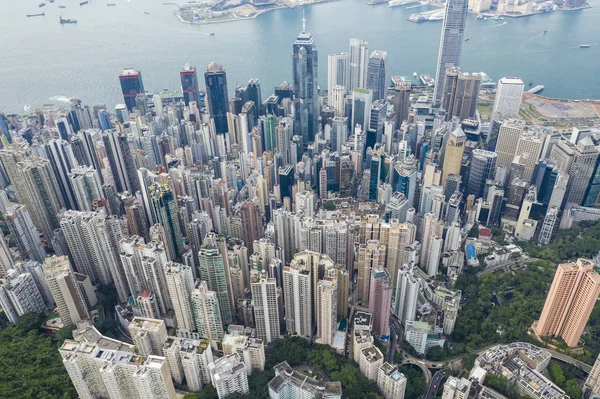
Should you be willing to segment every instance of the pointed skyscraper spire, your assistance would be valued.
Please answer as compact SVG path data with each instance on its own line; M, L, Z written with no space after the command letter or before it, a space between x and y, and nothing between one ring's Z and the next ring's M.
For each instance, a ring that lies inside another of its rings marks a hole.
M306 33L306 23L305 12L303 8L302 26L302 33Z

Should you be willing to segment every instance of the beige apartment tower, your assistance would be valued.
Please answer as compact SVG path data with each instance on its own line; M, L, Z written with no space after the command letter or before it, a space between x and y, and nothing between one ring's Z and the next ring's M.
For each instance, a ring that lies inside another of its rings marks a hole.
M600 292L600 276L593 269L593 261L578 258L577 262L559 264L539 320L536 327L537 335L551 335L562 338L568 346L572 347L577 345Z

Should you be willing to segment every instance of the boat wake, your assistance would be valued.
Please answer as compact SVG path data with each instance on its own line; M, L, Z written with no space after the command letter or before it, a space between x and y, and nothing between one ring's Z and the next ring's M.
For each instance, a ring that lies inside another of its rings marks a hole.
M509 22L505 21L499 24L492 25L492 27L499 27L507 24Z
M65 102L66 103L70 102L70 98L61 95L57 95L49 98L49 100L61 102Z

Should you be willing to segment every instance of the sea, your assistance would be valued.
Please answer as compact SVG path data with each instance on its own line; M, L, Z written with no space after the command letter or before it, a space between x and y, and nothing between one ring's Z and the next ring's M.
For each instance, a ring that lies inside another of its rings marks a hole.
M369 51L384 50L388 52L390 75L412 76L414 72L434 76L442 22L411 23L407 19L412 13L426 11L427 7L408 9L401 7L390 8L385 5L368 5L366 0L342 0L267 12L254 19L204 25L183 24L174 15L175 6L162 0L91 0L82 6L78 0L56 0L40 8L40 0L0 0L0 113L22 113L26 104L33 108L46 104L68 105L69 99L75 97L87 104L105 103L110 109L122 101L118 76L123 67L141 69L146 91L180 90L179 71L186 62L197 66L201 83L203 70L213 60L226 68L229 92L253 78L259 78L263 99L272 93L275 85L292 79L292 45L301 28L302 12L306 17L308 31L314 36L319 53L319 84L323 89L327 87L327 54L348 51L349 38L360 38L368 41ZM544 96L577 99L600 98L600 0L591 0L592 8L574 11L561 11L520 18L506 18L502 21L478 20L475 15L468 15L461 65L463 72L484 72L494 80L507 76L520 77L524 82L545 85ZM59 16L78 20L77 24L60 25ZM46 16L27 18L26 14L44 12ZM590 44L590 48L582 49L579 44Z

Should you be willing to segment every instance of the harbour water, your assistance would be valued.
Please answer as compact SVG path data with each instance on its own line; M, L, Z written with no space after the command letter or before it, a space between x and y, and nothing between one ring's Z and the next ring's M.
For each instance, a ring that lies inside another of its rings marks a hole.
M186 61L197 66L200 76L208 62L215 60L226 68L230 91L254 76L260 79L264 98L271 93L275 84L291 79L291 47L301 27L302 8L282 9L262 14L256 19L198 26L181 23L173 14L173 5L163 5L164 0L92 0L82 7L77 0L58 0L44 7L45 17L26 18L26 14L38 12L39 0L0 0L0 112L19 113L27 103L34 107L49 103L64 104L72 97L81 98L86 104L105 103L110 108L123 101L117 76L124 66L141 69L146 90L155 91L180 89L179 70ZM463 45L462 69L469 72L484 71L494 80L504 76L517 76L528 82L545 85L543 95L565 98L600 98L600 0L591 0L592 9L549 13L525 18L507 18L503 21L477 20L475 15L469 15L465 35L471 39ZM315 38L320 55L319 80L321 88L327 85L327 53L347 51L349 37L359 37L369 42L369 50L386 50L389 54L390 75L410 75L414 72L434 75L441 27L441 22L411 23L406 20L414 11L403 7L369 6L366 0L342 0L305 7L308 29ZM72 25L60 25L60 15L79 21ZM582 43L591 44L589 49L580 49ZM107 2L115 2L115 6L107 7Z

